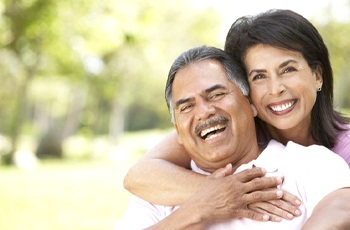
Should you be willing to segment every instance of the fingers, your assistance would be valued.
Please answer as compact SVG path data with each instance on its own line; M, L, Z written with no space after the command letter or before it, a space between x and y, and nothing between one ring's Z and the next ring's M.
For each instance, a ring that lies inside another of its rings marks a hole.
M268 205L269 210L268 211L285 219L289 219L289 220L293 219L293 218L301 215L301 213L297 206L295 206L289 203L282 200L272 200L274 201L269 201L270 205Z
M256 211L260 213L265 214L269 216L269 221L278 222L279 222L283 219L279 216L272 213L274 213L273 211L276 207L271 204L267 202L256 202L258 203L253 203L248 205L248 208L252 210Z
M241 211L241 216L247 218L258 221L262 221L265 222L269 220L269 215L259 212L258 212L250 209L246 209Z
M245 182L251 181L252 179L262 177L266 174L266 170L262 168L258 167L253 167L255 168L248 169L243 171L236 174L235 174L237 177L237 179L244 183Z
M295 196L292 194L288 192L284 191L284 193L282 199L285 201L297 206L299 206L301 203L300 199L296 196Z
M224 167L226 168L221 168L216 170L215 172L210 175L210 177L215 178L220 178L228 176L228 175L232 175L233 171L232 166L232 164L228 164Z
M254 203L268 201L274 200L278 200L282 198L283 194L284 193L280 190L276 188L277 189L264 190L260 191L255 191L248 193L243 194L243 198L245 203L248 205Z
M271 221L278 222L282 220L282 218L287 220L291 220L295 217L300 215L301 214L300 210L296 207L286 203L281 200L277 200L275 201L263 202L259 202L248 205L249 208L256 211L269 215L269 220Z
M246 170L236 174L232 174L232 165L230 164L223 168L219 169L206 179L201 186L206 189L198 189L195 203L201 202L212 203L209 207L214 207L216 211L208 210L214 220L225 220L231 218L239 218L244 217L259 221L265 221L269 220L276 221L281 221L282 218L287 219L291 219L295 216L301 215L299 210L293 204L300 204L297 197L289 193L284 193L276 187L282 183L282 177L265 177L266 171L258 167Z
M278 187L277 186L281 185L283 180L282 179L281 177L257 177L259 178L252 179L252 180L245 183L244 185L245 192L252 192L254 191L267 189L274 188L274 189ZM281 194L281 198L282 196L284 194ZM288 198L291 199L293 198Z
M259 202L253 203L248 205L249 208L262 213L268 214L271 218L268 220L275 221L281 221L283 217L283 219L292 220L293 218L301 215L301 212L298 207L301 203L300 199L297 197L287 192L283 192L283 195L281 199L277 200L272 200L265 202Z

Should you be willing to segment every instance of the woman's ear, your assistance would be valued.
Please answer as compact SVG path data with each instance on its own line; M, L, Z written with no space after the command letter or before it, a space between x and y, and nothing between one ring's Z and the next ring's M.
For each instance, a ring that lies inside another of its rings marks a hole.
M323 71L320 65L317 65L315 72L314 72L316 76L316 87L317 89L321 89L323 84Z
M256 107L252 104L250 104L251 108L253 112L253 116L256 117L258 113Z

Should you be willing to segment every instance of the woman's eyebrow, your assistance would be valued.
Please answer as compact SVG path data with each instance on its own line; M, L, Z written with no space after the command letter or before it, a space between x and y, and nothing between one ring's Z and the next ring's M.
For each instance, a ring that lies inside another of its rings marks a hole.
M289 59L285 61L280 64L279 67L281 68L286 66L290 63L299 63L295 60L293 59Z
M286 66L290 63L299 63L295 60L293 59L289 59L283 62L279 65L279 68L282 68ZM248 75L249 77L252 73L256 72L257 73L262 73L267 72L266 69L254 69L250 71Z
M256 72L257 73L263 73L267 71L264 69L255 69L251 70L248 74L249 77L252 73Z

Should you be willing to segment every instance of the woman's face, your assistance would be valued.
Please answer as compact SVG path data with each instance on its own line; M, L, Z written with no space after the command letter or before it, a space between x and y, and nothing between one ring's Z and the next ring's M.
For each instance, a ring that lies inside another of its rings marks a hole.
M311 111L317 98L317 90L322 87L322 74L319 67L313 72L304 58L301 53L289 50L266 45L259 44L248 49L244 60L251 92L251 98L258 111L258 117L280 130L292 129L298 127L309 127L311 119Z

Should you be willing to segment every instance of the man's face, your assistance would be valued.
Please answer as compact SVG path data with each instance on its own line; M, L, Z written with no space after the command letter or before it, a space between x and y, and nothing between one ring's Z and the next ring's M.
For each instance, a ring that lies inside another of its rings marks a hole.
M173 100L175 119L175 126L179 136L179 141L185 147L199 167L209 172L213 172L218 168L230 163L239 165L246 162L257 155L248 154L256 146L256 135L253 117L257 114L253 111L248 100L242 93L238 87L227 79L224 69L220 63L214 60L204 60L199 62L193 63L177 72L173 85Z

